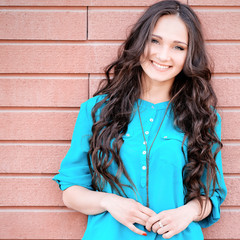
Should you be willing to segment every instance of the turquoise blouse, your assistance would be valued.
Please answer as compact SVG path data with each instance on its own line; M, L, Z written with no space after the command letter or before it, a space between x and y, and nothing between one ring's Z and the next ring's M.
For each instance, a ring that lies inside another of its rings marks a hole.
M184 205L184 191L182 173L182 169L185 164L185 160L181 149L184 133L173 126L173 115L169 108L161 128L154 143L150 154L149 169L149 207L157 213L162 211L179 207ZM71 147L63 160L58 174L53 179L58 183L61 190L64 190L73 185L78 185L86 188L92 190L91 177L87 161L87 153L89 149L88 141L91 134L92 121L91 114L91 110L97 102L103 99L103 96L96 96L83 103L78 116L72 138ZM147 197L146 186L146 148L137 111L137 104L135 104L131 122L128 127L127 133L123 137L124 142L120 151L120 155L126 169L130 177L133 181L137 189L135 192L129 188L125 188L128 197L136 200L146 206ZM113 218L109 212L104 212L100 214L88 216L87 228L84 235L83 240L94 240L92 239L105 240L139 239L158 240L163 239L161 236L153 232L147 232L144 226L135 224L138 228L146 231L148 236L142 236L133 232ZM220 218L220 207L226 196L227 192L223 176L221 157L221 152L219 152L216 161L219 169L218 178L220 184L216 188L211 198L213 208L209 216L200 222L192 222L185 230L170 239L176 240L200 240L204 239L201 227L205 228L210 226ZM155 104L142 100L138 100L142 122L146 140L149 146L151 145L165 112L168 102L164 102ZM221 130L221 122L219 114L216 129L216 133L220 138ZM117 194L108 183L105 185L104 192ZM114 162L109 168L110 173L115 174L117 168ZM125 176L121 176L121 182L129 184ZM184 151L187 152L187 141L184 142Z

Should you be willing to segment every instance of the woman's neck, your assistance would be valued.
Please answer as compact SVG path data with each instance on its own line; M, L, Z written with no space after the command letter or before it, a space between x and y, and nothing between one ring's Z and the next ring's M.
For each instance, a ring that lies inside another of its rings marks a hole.
M170 100L170 96L169 94L171 86L172 85L162 83L148 84L144 84L144 82L143 81L142 88L141 99L148 101L155 104L157 103L164 102Z

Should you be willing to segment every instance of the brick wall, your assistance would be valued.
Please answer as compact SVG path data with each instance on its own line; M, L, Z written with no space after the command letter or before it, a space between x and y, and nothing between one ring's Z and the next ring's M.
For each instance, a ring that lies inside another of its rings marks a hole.
M1 125L0 136L0 239L81 239L86 226L86 216L68 209L64 207L61 198L61 193L51 178L57 172L60 162L68 150L73 129L80 105L92 95L103 72L102 68L115 57L117 48L125 37L130 27L146 7L157 1L151 0L0 0L0 121ZM240 214L240 160L239 156L240 144L240 93L240 0L188 0L189 4L197 11L203 23L206 34L207 46L215 62L214 83L219 100L219 110L223 120L223 166L228 192L228 196L222 207L222 217L218 223L209 228L204 230L206 239L240 239L240 230L239 226Z

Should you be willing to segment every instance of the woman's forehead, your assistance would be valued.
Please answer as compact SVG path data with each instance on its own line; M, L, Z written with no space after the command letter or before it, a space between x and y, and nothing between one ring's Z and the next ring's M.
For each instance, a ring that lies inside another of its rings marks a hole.
M182 42L188 44L188 31L186 26L182 19L176 15L164 15L158 19L152 33L153 35L158 36L163 40L169 41L172 42Z

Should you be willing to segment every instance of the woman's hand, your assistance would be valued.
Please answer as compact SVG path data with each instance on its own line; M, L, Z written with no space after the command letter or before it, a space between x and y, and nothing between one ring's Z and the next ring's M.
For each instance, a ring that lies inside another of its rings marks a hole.
M118 221L127 227L134 232L140 235L148 235L143 231L134 226L134 222L142 225L145 226L148 219L156 214L154 211L144 206L136 201L132 199L125 198L114 194L108 194L102 201L101 205Z
M153 230L152 231L156 233L161 234L163 238L168 239L186 229L191 222L193 221L196 214L196 211L192 208L186 205L185 205L178 208L169 210L166 210L159 213L154 216L150 217L146 223L146 229L149 231Z

